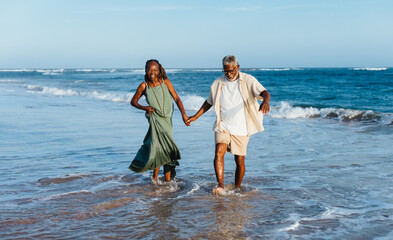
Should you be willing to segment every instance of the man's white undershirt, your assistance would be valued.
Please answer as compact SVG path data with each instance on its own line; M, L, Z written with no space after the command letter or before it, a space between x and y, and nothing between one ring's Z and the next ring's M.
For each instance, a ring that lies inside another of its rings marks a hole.
M223 87L220 100L221 110L221 127L232 135L247 136L247 130L245 114L244 109L244 104L239 88L239 79L238 79L234 81L227 81L225 86Z

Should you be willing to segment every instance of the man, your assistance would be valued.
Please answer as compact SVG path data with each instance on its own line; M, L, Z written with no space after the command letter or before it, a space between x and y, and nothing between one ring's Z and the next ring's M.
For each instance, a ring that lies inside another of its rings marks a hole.
M221 194L224 190L224 156L226 151L230 151L234 156L236 164L235 181L235 187L240 188L245 171L245 164L244 164L247 147L250 135L263 131L263 114L270 112L270 95L266 89L259 83L257 79L250 75L239 71L239 65L235 56L229 55L224 57L222 62L224 75L214 81L211 87L209 98L203 104L198 112L193 116L188 119L188 124L196 120L213 106L216 113L216 121L214 125L215 137L215 153L214 164L218 187L213 190L213 194ZM258 100L264 101L259 105Z

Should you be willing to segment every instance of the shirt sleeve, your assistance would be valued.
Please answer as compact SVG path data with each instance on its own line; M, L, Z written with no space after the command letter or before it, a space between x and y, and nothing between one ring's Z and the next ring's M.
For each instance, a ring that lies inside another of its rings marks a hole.
M208 99L206 99L207 103L210 103L208 104L213 105L212 88L210 91L210 93Z
M260 93L266 90L262 85L255 77L251 76L249 80L250 92L251 90L252 95L258 99L258 100L262 101L263 99L260 95Z

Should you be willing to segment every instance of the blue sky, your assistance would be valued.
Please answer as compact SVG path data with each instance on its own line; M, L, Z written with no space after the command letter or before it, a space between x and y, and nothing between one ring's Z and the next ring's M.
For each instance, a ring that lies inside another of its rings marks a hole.
M0 5L0 68L74 68L101 67L138 68L143 67L146 59L157 58L166 68L188 67L213 68L220 67L221 58L229 53L237 56L242 67L393 67L393 0L320 0L222 1L180 1L174 0L162 1L134 1L46 0L1 0Z

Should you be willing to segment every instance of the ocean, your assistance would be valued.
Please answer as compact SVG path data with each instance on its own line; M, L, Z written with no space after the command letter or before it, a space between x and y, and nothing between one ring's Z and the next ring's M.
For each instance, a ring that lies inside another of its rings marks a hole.
M189 127L185 126L176 107L173 117L174 137L182 156L175 180L168 183L160 181L157 185L151 183L151 171L140 174L129 171L128 166L141 145L148 128L144 112L130 106L129 102L138 86L144 79L144 69L0 69L0 239L230 239L393 239L393 68L245 68L240 70L256 77L271 94L271 112L264 117L265 131L251 136L246 158L246 172L241 190L233 190L235 165L233 155L225 154L225 185L228 190L226 196L216 196L211 193L216 184L213 165L214 149L213 125L216 115L211 109ZM208 96L211 83L223 73L220 69L166 69L168 76L182 100L188 115L193 116ZM161 169L158 177L164 178Z

